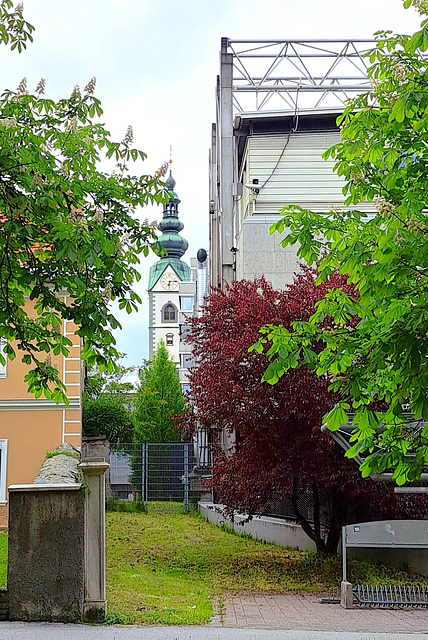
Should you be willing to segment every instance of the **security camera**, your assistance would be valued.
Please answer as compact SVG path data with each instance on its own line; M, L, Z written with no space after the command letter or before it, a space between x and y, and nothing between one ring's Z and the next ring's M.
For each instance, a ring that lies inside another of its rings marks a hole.
M245 187L249 189L253 194L258 195L260 191L260 187L258 185L258 180L253 180L252 183L249 183L245 184Z

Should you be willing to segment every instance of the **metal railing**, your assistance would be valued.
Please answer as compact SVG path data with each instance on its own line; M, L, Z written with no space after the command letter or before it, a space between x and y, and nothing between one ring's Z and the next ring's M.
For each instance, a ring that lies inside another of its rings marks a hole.
M390 585L386 586L378 585L356 585L353 590L354 598L354 605L362 607L428 607L428 588L421 586L394 586Z

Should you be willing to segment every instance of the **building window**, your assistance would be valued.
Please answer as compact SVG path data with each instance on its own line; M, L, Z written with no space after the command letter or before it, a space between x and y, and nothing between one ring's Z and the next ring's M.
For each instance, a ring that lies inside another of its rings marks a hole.
M181 360L182 368L188 369L192 367L193 365L193 356L190 354L181 354Z
M7 375L6 368L6 363L4 364L0 363L0 378L6 378L6 373ZM3 357L5 357L4 350L5 341L2 337L0 340L0 352Z
M193 309L193 297L181 297L180 300L181 310L186 311L192 311Z
M162 312L162 321L165 322L171 323L172 322L176 322L177 320L177 310L175 306L170 302L169 302L163 307Z
M7 440L0 440L0 504L6 504L6 481L7 459Z
M181 340L186 340L190 335L191 331L191 327L188 325L181 325L180 328L180 336Z
M166 333L166 345L169 346L173 346L173 339L174 337L172 333L168 333L167 335Z

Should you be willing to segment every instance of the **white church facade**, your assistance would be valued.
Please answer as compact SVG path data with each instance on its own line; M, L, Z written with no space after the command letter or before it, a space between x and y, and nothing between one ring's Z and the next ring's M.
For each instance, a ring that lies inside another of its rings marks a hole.
M207 290L207 252L200 248L196 258L192 258L190 266L181 259L188 248L188 242L180 234L184 226L178 217L178 206L180 201L174 190L176 183L171 173L166 182L172 195L163 212L163 217L158 226L162 233L158 240L165 253L150 269L148 290L149 302L149 359L151 360L160 340L164 342L171 358L176 363L183 392L187 387L187 371L193 364L190 345L183 341L186 333L186 321L190 317L198 314Z

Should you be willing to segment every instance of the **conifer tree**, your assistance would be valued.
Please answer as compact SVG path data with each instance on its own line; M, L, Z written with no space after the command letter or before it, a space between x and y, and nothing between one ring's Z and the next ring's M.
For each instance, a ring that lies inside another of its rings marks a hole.
M186 402L181 390L181 386L178 378L175 364L170 358L164 342L160 341L152 362L140 372L140 380L141 384L137 392L137 403L135 438L137 442L152 443L172 442L180 439L180 432L176 426L178 421L176 417L182 415L186 412Z

